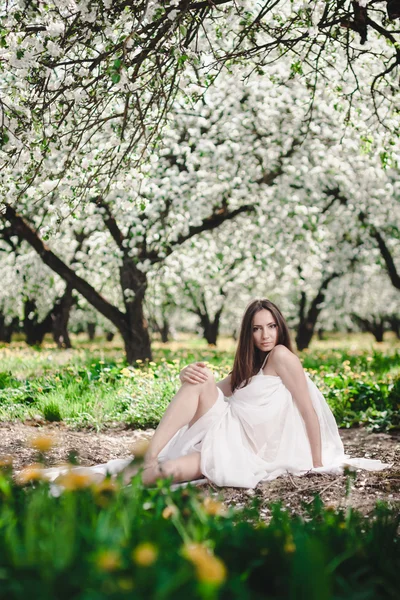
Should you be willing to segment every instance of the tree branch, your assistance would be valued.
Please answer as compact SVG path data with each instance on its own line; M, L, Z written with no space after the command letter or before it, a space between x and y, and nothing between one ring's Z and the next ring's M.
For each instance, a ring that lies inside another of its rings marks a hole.
M102 197L98 196L91 199L97 206L105 211L104 215L103 220L106 226L114 240L118 248L125 253L125 249L123 245L125 238L120 229L115 218L111 212L109 205L102 199Z
M200 225L196 226L190 226L187 233L179 235L177 239L169 244L166 248L164 246L163 250L166 256L170 255L174 250L176 246L182 245L185 241L202 232L206 231L210 231L216 228L226 221L231 220L240 214L254 212L255 208L253 204L247 204L231 211L225 206L213 212L210 216L204 219ZM162 261L165 257L160 257L158 251L151 251L140 255L141 260L147 259L150 260L152 264Z
M382 236L380 232L372 226L370 226L371 234L376 240L382 257L385 263L388 274L392 283L395 288L400 289L400 275L395 265L393 257Z
M96 291L90 284L80 277L45 245L35 230L29 225L27 221L18 214L15 209L4 202L5 210L0 213L1 218L9 222L15 234L25 239L39 255L44 263L81 294L95 308L115 325L119 330L123 330L127 327L125 315L116 307L111 304Z

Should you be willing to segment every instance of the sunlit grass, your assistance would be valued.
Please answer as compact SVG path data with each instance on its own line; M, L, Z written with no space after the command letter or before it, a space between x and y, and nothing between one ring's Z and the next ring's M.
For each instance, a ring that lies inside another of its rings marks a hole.
M207 362L214 371L217 379L224 377L232 367L235 343L231 338L221 338L218 347L208 347L203 339L181 335L179 339L166 344L155 341L153 347L153 360L146 363L139 361L133 366L127 366L120 341L117 336L111 343L99 338L90 343L82 335L74 338L74 350L59 350L47 339L41 349L28 348L21 340L0 348L0 420L9 420L45 417L49 420L61 420L73 426L89 426L98 429L115 422L120 422L136 427L156 426L171 398L179 386L179 371L188 363L200 360ZM395 426L400 398L396 401L396 380L400 375L400 351L398 342L390 337L382 344L375 344L368 335L356 334L351 336L332 336L331 340L316 340L310 349L299 354L304 366L329 402L340 426L352 426L361 422L383 430Z

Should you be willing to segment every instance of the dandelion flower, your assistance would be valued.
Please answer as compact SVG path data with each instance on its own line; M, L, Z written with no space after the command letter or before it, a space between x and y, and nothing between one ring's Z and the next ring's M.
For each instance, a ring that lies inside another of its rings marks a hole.
M149 445L149 441L147 440L141 439L134 443L132 447L132 451L135 458L139 458L144 457L147 451Z
M208 515L217 516L223 516L227 514L227 509L225 505L221 502L215 500L207 495L203 502L203 506L205 511Z
M10 455L4 455L0 457L0 469L8 469L12 467L13 463L13 457Z
M130 377L130 378L134 376L134 374L129 368L125 367L119 373L125 377Z
M132 553L132 558L135 563L140 566L145 567L151 566L157 559L158 555L158 551L156 547L150 542L143 542L134 549Z
M289 554L295 552L296 548L295 544L293 543L293 539L289 538L284 545L283 550L284 548L284 552Z
M73 491L86 488L90 486L94 482L91 476L87 474L83 473L75 472L73 470L69 470L66 474L62 475L57 478L56 483L62 485L66 490Z
M54 444L54 439L49 436L44 435L40 435L31 439L29 443L30 447L38 451L43 453L47 452L53 448Z
M164 519L168 519L170 518L174 515L178 513L178 510L176 506L174 505L169 505L163 510L162 515L162 516Z
M196 571L196 575L199 581L215 585L220 585L225 581L227 574L226 568L222 560L212 554L204 545L193 543L184 546L183 553L186 559L194 564Z
M119 569L121 565L121 558L118 552L111 550L105 550L101 552L97 555L96 563L98 568L103 571L112 572Z
M43 468L41 464L37 463L32 463L32 464L24 468L17 474L16 479L19 484L24 485L30 482L43 480Z
M134 582L132 578L126 577L122 577L117 580L117 584L120 589L124 591L131 591L134 587Z

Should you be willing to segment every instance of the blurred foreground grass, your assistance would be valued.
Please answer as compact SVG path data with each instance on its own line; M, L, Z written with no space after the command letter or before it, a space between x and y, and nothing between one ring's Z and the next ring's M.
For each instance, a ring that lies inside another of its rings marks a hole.
M205 497L197 490L190 487L172 491L164 480L152 489L142 487L139 473L127 488L118 480L106 480L98 483L71 470L62 480L65 490L60 496L54 497L40 475L41 464L25 469L13 482L10 465L3 464L3 474L0 470L0 599L24 600L29 597L45 600L99 600L106 598L117 600L125 598L175 600L190 598L195 600L285 598L291 600L372 600L397 598L400 568L397 531L400 522L399 511L383 503L377 503L374 512L366 517L349 507L325 507L318 494L311 505L304 503L305 516L290 515L280 502L270 505L272 517L268 525L260 521L257 497L246 509L227 507L214 497ZM351 474L347 484L351 488Z

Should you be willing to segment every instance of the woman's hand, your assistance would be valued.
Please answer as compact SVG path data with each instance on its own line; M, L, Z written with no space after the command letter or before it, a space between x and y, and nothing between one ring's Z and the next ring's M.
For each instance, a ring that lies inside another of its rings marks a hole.
M197 362L187 366L180 372L179 377L182 383L188 383L195 384L202 383L206 382L208 377L206 369L206 364L201 362Z

